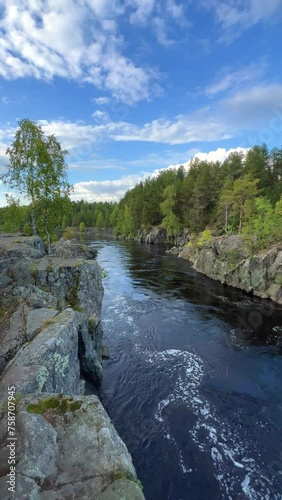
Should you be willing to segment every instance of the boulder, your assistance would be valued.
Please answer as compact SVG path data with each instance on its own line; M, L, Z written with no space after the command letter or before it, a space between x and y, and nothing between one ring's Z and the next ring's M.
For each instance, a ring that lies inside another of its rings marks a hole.
M58 500L68 498L111 500L145 500L137 481L136 474L131 457L126 447L118 435L97 396L77 396L57 394L31 394L21 398L17 405L17 455L18 459L17 468L17 498L51 499ZM6 476L7 470L0 468L0 484L7 480ZM7 436L2 435L1 440L3 445ZM28 493L34 496L24 496ZM7 496L2 498L14 498Z
M87 328L87 323L84 316L70 309L66 309L61 313L42 324L41 330L31 342L24 345L6 367L0 381L0 401L5 400L7 387L12 386L17 387L17 393L26 394L33 392L59 392L71 394L81 394L83 390L83 384L80 378L80 367L78 355L78 334L79 328Z
M179 255L183 250L183 248L181 247L172 247L171 249L167 250L166 251L167 254L175 255Z
M190 240L189 231L186 229L184 229L182 234L177 236L176 235L175 242L175 246L179 248L180 247L184 247Z
M80 243L75 239L68 240L63 238L62 237L59 241L52 245L52 254L54 257L69 258L78 258L85 259L89 260L97 258L97 249L93 246L87 246Z
M154 227L149 234L147 234L145 238L145 242L148 244L162 244L166 243L167 239L167 233L165 229L161 227Z
M18 234L8 234L0 233L0 259L5 259L32 258L39 258L46 254L43 242L38 236L34 236L28 237Z

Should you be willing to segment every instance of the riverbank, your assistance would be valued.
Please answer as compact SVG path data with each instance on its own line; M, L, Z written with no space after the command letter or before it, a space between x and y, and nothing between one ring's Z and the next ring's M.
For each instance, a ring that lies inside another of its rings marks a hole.
M75 241L61 240L52 247L52 256L47 256L41 238L2 234L0 238L0 276L1 302L0 306L1 356L0 400L1 404L0 423L0 485L3 499L18 498L57 498L94 498L101 500L115 499L140 500L144 498L140 488L130 454L114 428L98 397L84 395L85 378L98 387L102 377L101 353L102 347L101 309L103 296L100 266L96 260L96 251ZM15 456L9 463L11 450L6 444L12 443L16 435Z
M282 304L282 242L265 251L260 252L252 256L246 251L244 241L237 236L215 238L201 247L187 245L181 248L173 248L168 252L176 254L181 258L191 262L195 270L211 278L229 286L240 289L259 297L266 299L270 299L278 304Z
M282 242L278 243L267 250L262 251L255 255L251 255L246 249L246 245L243 239L237 235L233 235L228 237L216 237L201 246L190 244L190 236L188 230L184 229L182 233L174 237L174 245L168 252L191 262L195 270L211 278L229 286L243 290L250 294L282 304ZM147 230L140 230L137 236L127 236L121 235L116 238L120 240L133 240L150 245L165 245L171 243L171 239L168 238L167 231L161 226L157 226Z

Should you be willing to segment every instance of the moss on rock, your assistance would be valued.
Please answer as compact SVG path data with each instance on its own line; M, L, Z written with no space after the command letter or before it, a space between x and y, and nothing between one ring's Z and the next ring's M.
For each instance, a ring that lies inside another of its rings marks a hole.
M37 403L33 404L29 404L26 409L28 413L34 413L38 414L43 415L49 410L55 410L57 413L65 415L68 412L73 412L80 409L82 403L79 401L75 401L71 398L64 398L62 394L57 396L52 396L42 400Z

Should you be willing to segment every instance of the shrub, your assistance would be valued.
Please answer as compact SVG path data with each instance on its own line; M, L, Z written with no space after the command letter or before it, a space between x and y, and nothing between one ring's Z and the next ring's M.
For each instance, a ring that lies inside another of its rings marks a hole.
M81 232L85 232L86 228L86 226L84 222L82 221L79 226L79 231Z
M204 245L213 240L213 238L212 234L210 230L204 230L199 237L194 234L191 234L190 239L190 240L185 246L192 248L202 248Z
M201 234L200 238L199 238L197 243L198 245L198 247L202 247L209 242L213 240L213 238L212 234L210 230L204 230Z
M105 268L101 268L101 276L103 279L107 277L108 275L107 270L106 272Z
M23 231L26 236L32 236L33 233L32 228L30 224L26 223L23 228Z
M63 234L63 237L66 239L70 239L74 238L75 234L73 230L69 227L67 227Z

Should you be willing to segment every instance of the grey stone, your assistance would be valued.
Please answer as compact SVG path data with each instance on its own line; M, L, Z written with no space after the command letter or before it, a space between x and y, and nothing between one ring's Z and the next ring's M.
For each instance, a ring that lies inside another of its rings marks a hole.
M39 500L40 496L41 489L34 480L24 476L17 474L16 479L16 493L10 492L8 491L7 480L7 476L0 477L0 482L1 500Z
M0 275L0 288L3 288L7 286L13 282L13 280L7 276L3 275Z
M6 365L12 358L16 353L19 348L23 345L26 340L26 330L25 326L26 320L26 307L22 304L20 304L11 315L7 314L6 322L5 327L5 332L1 342L0 368L0 372L2 372Z
M17 466L17 472L32 479L38 480L51 481L56 477L57 473L58 450L56 441L57 439L57 433L50 423L44 419L42 415L28 413L25 411L19 411L17 414L17 434L18 438L17 445L17 452L19 459Z
M263 298L269 298L276 302L282 304L282 289L281 285L282 267L282 245L277 245L267 251L263 252L250 258L246 252L243 239L238 236L216 238L211 242L201 248L186 247L179 253L179 257L191 261L195 270L223 283L243 290L247 292Z
M97 257L97 249L93 246L87 246L78 242L76 239L69 240L62 238L52 246L52 255L57 257L66 258L72 258L93 259Z
M166 243L167 239L167 234L166 230L161 227L156 227L152 228L151 232L145 236L145 242L148 244L157 244Z
M130 454L114 428L99 399L95 396L63 396L59 394L31 394L22 398L18 404L18 452L20 457L17 467L17 490L18 498L28 498L54 500L69 498L111 500L145 500L141 490L136 483L136 474ZM1 475L0 484L6 485L6 471L2 471ZM29 492L30 496L24 496Z
M93 258L96 254L96 249L87 249L76 242L69 244L62 242L54 249L58 256L44 257L44 247L40 239L15 236L0 237L0 272L4 274L5 287L0 300L6 312L1 319L1 347L3 372L0 379L0 417L0 478L1 498L37 499L56 500L68 498L93 499L108 492L109 498L121 498L144 499L141 491L135 483L136 473L126 446L121 440L99 400L96 396L83 396L85 383L80 379L83 374L98 385L102 376L102 330L100 320L103 291L100 266ZM14 386L21 400L17 402L17 443L18 453L16 494L7 491L7 424L5 407L8 386Z
M144 498L143 494L139 486L135 483L131 481L122 479L118 479L111 484L104 492L98 495L97 500L143 500Z
M0 381L0 391L3 398L5 396L7 384L16 386L18 392L22 394L26 394L30 392L60 392L72 394L80 394L82 390L80 379L80 369L78 355L78 332L79 328L85 321L82 315L70 309L66 309L54 318L54 323L48 325L35 337L31 343L23 346L14 359L8 364Z
M49 308L56 309L58 302L58 298L46 291L39 288L34 285L23 286L15 287L12 293L16 297L18 297L23 300L29 307L34 308Z
M27 340L31 340L35 334L42 326L49 319L57 315L59 311L55 310L43 308L39 308L41 309L33 309L28 312L26 316L27 317L26 324L26 334Z
M78 351L79 356L81 372L84 376L91 380L93 384L97 386L101 383L102 377L102 366L101 362L102 356L102 329L100 323L96 326L95 326L93 330L89 330L88 321L85 321L79 328L79 338L78 342L79 352Z

